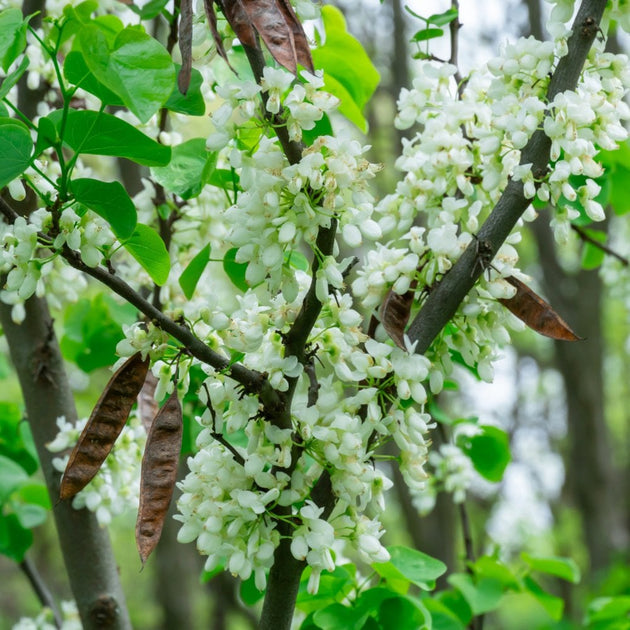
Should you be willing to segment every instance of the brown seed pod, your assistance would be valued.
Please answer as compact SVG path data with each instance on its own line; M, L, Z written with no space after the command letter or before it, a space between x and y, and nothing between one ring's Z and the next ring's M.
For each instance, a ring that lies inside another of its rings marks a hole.
M149 432L142 462L140 489L140 501L136 526L136 542L143 566L159 540L175 485L182 440L182 409L175 389L157 414Z
M106 458L125 425L131 409L145 380L149 365L149 358L143 360L140 353L136 353L125 362L111 378L100 397L70 456L60 487L60 500L72 498L92 480Z

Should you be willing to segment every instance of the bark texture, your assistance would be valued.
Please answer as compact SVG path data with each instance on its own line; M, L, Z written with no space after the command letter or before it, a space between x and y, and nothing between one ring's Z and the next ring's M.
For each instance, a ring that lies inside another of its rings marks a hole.
M11 320L11 307L0 303L0 321L8 342L11 356L20 382L26 409L45 480L54 506L53 513L63 556L70 583L85 630L128 630L131 626L107 530L99 526L94 515L86 510L74 510L68 502L58 502L60 475L52 466L53 455L45 447L57 434L56 420L61 415L71 422L76 421L76 411L47 304L43 299L34 297L25 302L26 318L20 326Z

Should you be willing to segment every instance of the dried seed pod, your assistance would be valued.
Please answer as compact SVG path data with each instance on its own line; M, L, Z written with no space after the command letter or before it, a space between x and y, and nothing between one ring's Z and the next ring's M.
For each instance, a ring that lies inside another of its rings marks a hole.
M125 362L111 378L100 397L70 456L60 487L60 499L64 500L73 497L91 481L99 470L125 425L131 409L145 380L149 365L149 358L143 360L140 353L136 353Z
M139 511L136 526L136 541L141 560L144 564L159 540L176 481L178 464L182 440L182 409L175 389L156 416L149 432L142 462Z
M582 340L555 311L550 305L524 283L511 275L504 279L517 289L516 294L511 298L506 298L497 300L529 327L541 334L554 339L568 341L577 341Z
M141 389L137 399L137 414L147 434L149 433L153 421L159 410L159 406L155 399L154 395L159 381L151 371L148 371L145 381Z

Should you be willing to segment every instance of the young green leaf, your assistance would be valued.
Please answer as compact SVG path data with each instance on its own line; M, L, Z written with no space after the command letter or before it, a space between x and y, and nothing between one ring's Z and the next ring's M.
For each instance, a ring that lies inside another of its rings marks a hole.
M564 603L563 599L545 591L534 579L529 576L525 576L523 579L523 583L525 590L535 598L544 608L553 620L558 621L562 618Z
M436 14L431 15L427 20L428 23L439 27L448 24L457 18L459 10L452 8L442 13Z
M579 568L572 558L568 558L552 556L536 556L526 553L522 553L520 557L525 561L532 571L536 571L555 576L575 584L579 583L581 576Z
M508 434L498 427L487 425L480 425L481 433L470 436L463 436L458 440L458 444L471 460L475 470L490 482L498 482L502 479L504 471L511 459Z
M63 143L74 151L82 154L105 155L128 158L133 161L146 166L162 166L169 163L171 156L171 149L150 138L128 123L112 115L88 110L75 110L69 109L63 136ZM63 117L62 110L55 110L47 118L51 120L60 136Z
M65 59L63 68L65 77L70 83L87 91L99 98L101 102L108 105L119 106L125 105L122 98L108 88L96 78L89 68L82 53L77 50L69 52Z
M33 143L27 127L22 123L13 119L3 117L0 121L0 137L2 140L0 143L0 189L24 172L30 163L33 147Z
M13 62L24 50L26 46L26 32L28 25L28 18L24 19L21 9L7 9L0 12L0 64L5 73Z
M170 270L170 257L163 240L155 230L146 225L138 223L131 237L122 244L127 250L147 272L153 281L159 286L163 285L168 278Z
M115 235L121 240L127 239L133 234L137 221L137 214L134 204L123 186L118 181L106 182L86 178L71 181L71 188L76 200L95 212L109 223Z
M234 285L242 291L247 291L249 288L246 278L247 263L237 263L235 260L238 249L236 248L231 248L226 253L223 259L223 267L226 273Z
M417 550L407 547L399 545L387 547L390 554L390 561L386 563L373 563L373 567L381 576L386 565L391 565L397 569L401 576L425 590L430 590L435 587L435 580L443 574L447 568L445 564L439 560Z
M129 8L141 17L142 20L150 20L158 16L163 10L168 3L169 0L151 0L141 7L133 3L130 4Z
M473 580L473 577L468 574L460 573L456 573L448 576L447 581L461 593L471 608L474 615L480 615L496 609L504 594L504 589L499 581L488 578L483 578L477 581Z
M180 276L179 283L187 299L191 300L198 282L209 261L211 247L208 243L201 251L197 253Z
M204 138L194 138L172 148L172 161L166 166L152 168L152 174L156 181L164 187L167 191L175 193L184 199L190 199L198 196L210 178L217 161L217 153L206 150Z
M377 71L359 41L347 32L345 20L340 10L330 5L324 5L322 9L322 18L326 35L325 43L312 52L315 67L324 69L325 88L341 100L339 111L346 116L363 131L367 131L367 122L361 112L371 97L380 79ZM340 84L345 90L339 90ZM334 82L328 80L333 77Z
M419 31L415 33L411 40L413 42L417 42L424 41L442 36L445 32L439 28L427 28Z
M24 55L18 67L4 78L0 86L0 100L5 98L27 69L29 67L30 61L28 57ZM4 114L4 116L8 116L8 114Z
M158 41L136 28L128 27L118 33L111 49L102 30L93 25L88 25L79 32L79 40L86 64L97 80L119 96L127 107L144 123L167 101L172 92L175 81L175 71L173 63L167 51Z
M31 530L22 526L16 514L5 514L0 510L0 554L4 555L17 563L21 563L24 559L26 552L33 543L33 534Z
M203 116L206 109L206 105L201 90L203 78L199 70L193 68L191 72L191 77L188 89L185 95L180 92L177 86L175 86L164 106L168 110L193 116ZM181 66L175 64L176 73L178 74Z

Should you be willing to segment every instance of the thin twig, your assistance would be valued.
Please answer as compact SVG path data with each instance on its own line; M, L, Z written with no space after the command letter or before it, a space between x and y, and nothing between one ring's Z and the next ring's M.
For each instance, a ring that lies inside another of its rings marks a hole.
M464 87L464 82L458 67L459 31L462 25L459 19L459 4L458 0L451 0L451 9L456 10L457 12L457 17L449 23L450 43L451 53L449 61L451 65L455 66L456 70L454 76L457 86L459 96L461 97Z
M62 619L58 608L53 598L51 593L38 570L28 556L25 556L22 562L18 563L20 568L27 578L42 606L50 609L53 615L55 626L60 629L62 625Z
M578 234L581 240L590 244L618 260L625 266L629 266L630 262L624 257L589 235L586 231L577 225L571 224L571 228Z

